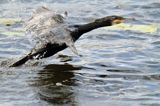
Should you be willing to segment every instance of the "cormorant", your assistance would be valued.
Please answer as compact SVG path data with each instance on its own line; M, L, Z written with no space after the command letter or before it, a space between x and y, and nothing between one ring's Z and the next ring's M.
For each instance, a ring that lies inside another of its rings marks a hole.
M82 35L94 29L106 26L110 26L114 24L118 24L124 21L126 19L120 16L109 16L102 18L97 19L92 22L86 24L78 25L70 25L65 22L65 17L52 11L45 7L40 7L34 12L32 17L26 23L26 30L31 33L32 37L33 40L34 38L35 45L29 54L28 54L24 57L18 61L11 65L11 67L14 67L19 66L23 64L29 60L34 59L40 59L49 57L57 53L58 52L63 50L68 47L76 54L78 54L76 49L74 45L74 42Z

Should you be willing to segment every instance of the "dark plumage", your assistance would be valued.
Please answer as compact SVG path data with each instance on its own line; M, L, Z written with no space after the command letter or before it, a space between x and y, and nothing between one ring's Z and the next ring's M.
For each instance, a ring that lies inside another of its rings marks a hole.
M26 23L26 30L32 34L32 39L34 39L35 45L35 46L28 55L27 55L18 61L11 65L11 67L14 67L19 66L23 64L27 61L33 59L40 59L52 56L53 55L60 51L61 51L68 47L76 54L78 54L76 49L74 45L74 42L82 35L92 30L100 27L109 26L120 23L125 20L123 19L125 18L118 16L108 16L103 18L97 19L94 21L90 23L81 25L72 25L72 26L65 23L65 18L61 15L55 13L48 9L44 7L40 7L42 8L37 9L30 20Z

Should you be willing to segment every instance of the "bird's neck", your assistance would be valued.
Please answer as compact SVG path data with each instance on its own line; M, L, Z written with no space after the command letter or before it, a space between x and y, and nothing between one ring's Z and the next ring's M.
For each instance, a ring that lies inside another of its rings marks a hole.
M103 21L98 21L94 20L96 21L86 24L82 25L79 26L78 31L82 33L83 34L95 29L106 26L111 26L111 25L110 21L109 23L107 23ZM100 19L99 18L99 20L100 20Z
M108 21L107 21L102 18L98 19L97 18L94 22L86 23L88 24L78 25L73 26L76 28L75 32L73 32L73 35L72 33L74 39L76 40L83 34L95 29L106 26L111 26L112 24L109 19Z

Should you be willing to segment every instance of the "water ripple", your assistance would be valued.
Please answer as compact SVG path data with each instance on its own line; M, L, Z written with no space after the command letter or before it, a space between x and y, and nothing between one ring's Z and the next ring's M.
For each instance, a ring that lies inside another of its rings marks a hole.
M159 99L160 95L160 54L159 56L160 48L160 33L159 28L157 33L141 33L133 31L107 31L102 28L98 29L83 35L75 44L78 51L81 56L76 56L68 49L65 50L52 57L45 59L36 61L30 61L21 67L15 68L8 68L7 66L17 60L23 55L27 54L32 49L33 45L29 43L29 39L26 35L18 36L12 36L0 34L0 87L0 99L0 105L13 106L64 106L72 105L75 106L91 106L89 105L98 106L106 106L107 103L111 106L116 106L121 104L123 106L149 106L153 105L158 106L160 105ZM17 18L21 18L25 21L31 14L32 10L42 5L46 5L52 8L57 12L64 13L64 11L68 11L69 15L68 23L74 23L79 24L89 22L98 17L102 17L108 15L120 15L128 17L132 17L136 19L133 23L136 24L154 24L159 25L160 22L159 17L159 13L160 3L155 0L140 0L142 1L118 0L113 1L103 0L100 1L96 0L80 0L82 1L72 0L68 1L64 0L19 0L9 0L11 1L1 0L0 3L0 17ZM14 29L21 29L22 25L20 23L12 26L6 26L0 25L0 30L8 31Z

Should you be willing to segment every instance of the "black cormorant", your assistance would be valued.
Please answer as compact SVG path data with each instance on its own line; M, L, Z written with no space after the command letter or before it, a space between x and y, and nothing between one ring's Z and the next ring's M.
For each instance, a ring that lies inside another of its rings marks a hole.
M40 59L49 57L57 53L58 52L63 50L68 47L76 54L78 54L76 49L74 45L74 42L82 35L94 29L106 26L110 26L114 24L118 24L124 21L126 19L120 16L109 16L102 18L97 19L92 22L86 24L78 25L70 25L65 22L65 17L52 11L47 8L43 7L41 7L36 10L31 18L26 23L26 30L31 33L32 37L33 40L34 38L35 45L29 54L28 54L18 61L11 65L11 67L14 67L19 66L23 64L29 60L34 59Z

